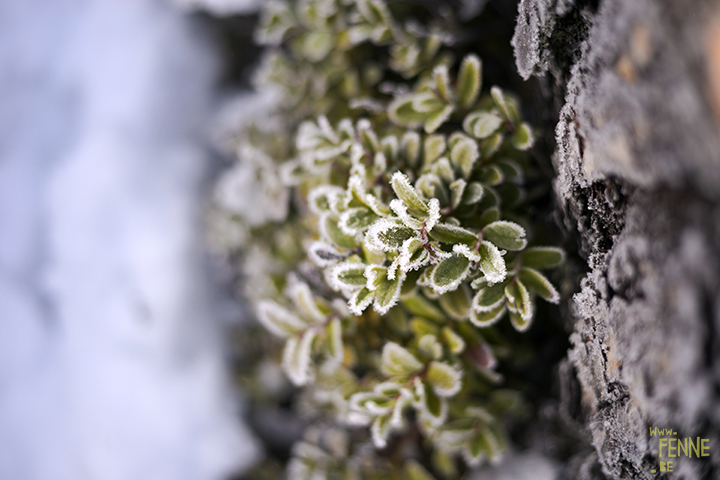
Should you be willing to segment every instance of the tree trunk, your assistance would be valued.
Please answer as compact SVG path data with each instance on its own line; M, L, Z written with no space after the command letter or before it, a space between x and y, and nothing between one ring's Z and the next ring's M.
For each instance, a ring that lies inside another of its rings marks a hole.
M518 68L524 78L534 77L547 105L557 106L548 112L548 131L555 131L556 148L553 158L561 223L576 243L588 269L568 307L573 320L570 351L560 370L562 390L558 413L568 426L578 425L587 450L580 443L562 475L568 479L623 478L716 479L720 471L720 3L697 0L521 0L513 44ZM652 427L673 429L672 438L708 438L709 456L669 458L666 449L659 459L659 437L649 435ZM659 461L673 461L673 471L661 474Z

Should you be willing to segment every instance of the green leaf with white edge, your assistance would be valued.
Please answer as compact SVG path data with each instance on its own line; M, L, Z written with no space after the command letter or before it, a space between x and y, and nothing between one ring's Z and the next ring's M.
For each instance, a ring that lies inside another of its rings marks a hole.
M434 476L429 473L426 469L415 460L410 459L406 461L403 468L405 476L408 480L436 480Z
M421 198L417 190L411 184L407 176L403 173L398 171L393 174L391 181L391 185L397 197L404 202L410 213L421 218L425 218L429 212L427 202Z
M456 395L460 390L462 386L462 371L459 370L445 363L436 361L432 361L428 367L425 376L425 380L433 389L436 394L441 397L450 397Z
M471 323L478 327L483 328L491 326L501 319L507 310L505 302L502 302L492 309L492 310L484 312L478 312L475 310L471 310L469 319Z
M499 211L497 207L492 207L483 211L478 220L478 223L481 228L483 228L489 224L493 223L499 219Z
M308 248L308 257L317 267L326 267L332 265L346 257L346 255L339 252L337 248L325 242L319 241L314 241Z
M521 254L522 265L530 268L539 269L553 268L560 264L564 259L564 254L563 250L555 247L531 247L524 250Z
M303 53L309 61L314 63L323 60L333 48L335 39L332 34L325 32L309 32L305 35L302 47Z
M481 257L479 264L480 269L489 283L497 283L502 281L505 279L507 272L507 268L503 257L498 248L493 244L487 241L482 241L478 252Z
M457 89L457 97L459 105L464 108L469 108L476 102L478 94L480 90L481 84L482 67L480 59L474 53L466 56L461 65L458 76Z
M470 271L471 261L466 257L455 252L448 257L441 260L436 266L431 275L430 279L432 288L435 293L440 294L456 289L461 282L466 278Z
M410 352L396 343L392 342L387 342L383 348L381 363L380 369L382 373L388 377L404 376L411 375L418 372L423 368L423 364Z
M501 169L496 165L485 165L481 170L481 181L485 184L491 186L496 186L500 184L504 181L504 175Z
M416 399L415 406L419 414L421 419L427 421L431 427L437 428L443 425L447 419L448 411L447 402L442 398L438 396L430 385L424 382L420 378L416 378L414 382Z
M548 302L554 303L558 303L560 299L560 295L552 284L543 274L536 270L528 267L520 268L519 277L522 282L529 290L533 291Z
M450 83L448 69L446 65L437 65L433 71L433 78L436 90L440 97L447 103L451 102L453 95Z
M331 242L341 248L351 249L356 247L358 243L354 235L348 235L343 232L338 225L339 218L334 215L326 215L321 220L320 227L324 237Z
M474 467L478 466L486 459L497 459L500 455L500 446L497 440L488 428L483 427L477 430L474 435L469 438L463 452L463 457L470 466Z
M363 287L352 295L348 302L348 310L355 315L361 315L364 310L373 302L375 293L367 288Z
M414 96L411 94L398 97L393 100L388 107L388 116L396 125L403 126L410 128L416 128L422 125L429 115L415 111L412 105Z
M431 334L423 335L418 342L418 354L425 360L438 360L442 355L443 351L442 346L438 340L436 335Z
M454 354L459 354L463 352L465 348L465 342L461 336L456 333L450 328L447 326L442 328L441 334L441 338L450 351Z
M438 322L444 322L446 318L443 312L422 296L417 294L413 294L407 296L402 299L402 302L405 307L410 313Z
M263 326L274 335L284 338L298 333L306 329L308 325L301 320L298 316L271 300L263 300L259 302L257 309L258 318Z
M431 92L416 93L413 99L413 109L418 112L425 113L431 113L437 111L445 106L445 102L440 98Z
M509 315L511 323L515 329L519 332L523 332L527 330L531 325L532 317L529 319L524 319L520 313L510 311Z
M368 209L363 207L359 207L346 210L339 217L338 226L345 235L353 236L364 231L379 218L375 213Z
M419 177L416 183L416 188L428 198L437 198L442 205L447 205L449 202L449 195L441 179L435 173L425 173Z
M478 291L474 298L473 297L472 306L473 310L479 313L482 312L488 312L495 309L499 305L504 304L505 296L505 285L502 283L498 283L491 286L486 286Z
M423 144L423 150L424 164L429 165L437 159L441 157L446 150L447 146L447 141L445 135L439 134L427 135Z
M311 356L312 348L312 344L317 334L316 330L310 329L303 333L301 339L297 336L290 337L287 341L283 353L282 366L291 381L298 386L302 386L311 382L314 378L314 373L311 365L312 361Z
M366 286L367 280L364 274L367 266L359 262L341 262L327 270L327 281L331 288L337 291L352 292Z
M475 182L470 182L464 190L461 202L464 205L470 205L474 204L478 202L482 199L484 193L484 189L481 183Z
M416 336L421 338L426 335L435 335L435 336L439 334L439 327L435 324L426 319L419 317L414 317L410 322L410 329Z
M401 140L400 147L402 153L409 165L413 167L417 166L420 154L420 136L417 132L411 131L407 131L403 136Z
M454 144L451 150L451 159L452 163L462 174L464 178L469 178L476 163L479 157L479 150L476 141L462 135Z
M533 310L532 300L528 290L522 282L516 279L505 286L505 294L507 301L508 307L511 313L516 312L520 314L523 320L529 320L532 318Z
M432 133L436 131L440 126L448 120L454 109L450 104L431 113L427 118L424 123L424 129L426 133Z
M336 318L329 322L325 329L326 343L326 347L329 358L333 365L338 365L342 363L344 356L342 337L342 329L340 320Z
M453 319L457 321L465 320L468 316L471 305L471 297L469 288L465 285L460 285L460 287L452 291L440 295L439 300L440 304L445 312Z
M466 187L466 182L461 178L451 183L449 187L451 195L451 205L453 209L458 207L462 201L464 192Z
M479 139L486 139L495 133L503 124L503 119L494 113L481 111L472 113L466 117L463 123L463 129L469 134Z
M382 315L386 314L393 306L397 304L402 286L405 276L404 271L399 274L396 274L395 278L389 279L385 276L380 277L379 283L375 291L373 306L375 311Z
M391 220L386 218L381 218L372 225L368 230L365 237L365 243L368 248L375 251L396 252L402 247L403 242L418 235L414 230L404 225L398 221Z
M507 221L496 221L484 227L483 232L483 237L497 246L497 247L511 251L515 251L522 250L527 244L525 229L513 222Z
M457 243L461 243L470 247L474 247L478 239L477 235L471 231L457 226L446 223L437 223L429 233L430 237L440 242L453 244Z
M327 314L321 311L308 285L300 280L293 280L288 285L286 289L286 294L292 301L295 308L295 312L299 314L300 318L308 324L313 324L323 322L326 318Z
M507 120L513 121L513 117L509 108L504 92L497 86L493 86L490 90L490 94L499 110Z
M364 273L366 280L366 286L369 290L374 291L379 287L383 279L387 277L388 268L384 267L385 266L371 264L367 266Z
M534 142L534 136L532 130L528 124L523 122L518 126L513 134L512 133L511 139L513 146L519 150L527 150L531 148Z
M356 5L358 10L368 23L375 25L386 24L390 22L391 16L387 6L383 0L357 0Z
M377 416L373 422L371 428L371 438L376 449L384 449L387 445L387 441L389 437L391 429L390 420L391 415L388 414Z
M502 133L496 133L489 137L482 140L480 144L481 157L485 159L491 158L499 149L502 144L504 137Z
M430 171L435 174L445 182L443 183L449 184L455 180L455 172L451 164L449 159L446 157L441 157L432 164L430 168Z

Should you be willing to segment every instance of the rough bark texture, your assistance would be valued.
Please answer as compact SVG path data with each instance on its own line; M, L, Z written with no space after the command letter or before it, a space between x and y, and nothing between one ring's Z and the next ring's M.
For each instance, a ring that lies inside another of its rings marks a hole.
M521 0L513 44L518 68L523 78L535 77L548 105L556 105L549 129L555 129L556 149L553 160L557 175L555 186L563 227L575 238L588 270L570 304L574 324L568 360L560 368L562 392L558 415L569 425L579 425L579 441L562 477L569 479L715 479L720 478L720 3L696 0ZM649 427L672 428L679 438L700 436L709 439L710 456L701 458L673 458L673 473L651 473L658 468L658 437L651 437Z

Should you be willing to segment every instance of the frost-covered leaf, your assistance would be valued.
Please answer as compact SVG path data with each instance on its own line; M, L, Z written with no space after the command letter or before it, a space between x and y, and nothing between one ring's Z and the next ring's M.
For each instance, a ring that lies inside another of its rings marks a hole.
M409 295L403 298L402 302L406 309L407 308L410 313L433 320L437 322L441 322L445 321L445 315L429 301L419 294L412 294L414 295Z
M444 102L433 93L429 92L424 92L415 94L412 105L414 110L418 112L425 113L430 113L435 111L444 107Z
M314 377L311 365L311 359L312 343L316 336L316 332L311 329L304 332L301 338L297 336L290 337L287 341L283 353L282 366L290 379L295 385L300 386L304 385L312 381Z
M480 145L481 155L482 158L491 158L499 149L502 144L504 138L502 133L496 133L489 137L482 140Z
M517 331L522 332L526 331L531 325L532 317L528 319L524 319L520 313L510 311L509 315L511 323Z
M394 279L390 279L385 276L380 277L379 283L375 291L373 307L375 311L382 315L386 314L398 301L405 276L404 272L396 275Z
M392 177L391 181L391 185L397 197L404 202L410 213L421 218L425 218L429 212L428 205L420 196L418 192L411 184L407 176L400 172L395 172Z
M421 370L423 365L416 357L407 350L396 343L392 342L387 342L383 348L381 365L380 369L383 374L389 377L411 375Z
M295 308L295 312L300 315L301 319L308 324L320 323L324 321L327 315L321 311L308 285L302 281L296 280L292 280L288 285L286 289L286 294L292 301Z
M345 194L344 190L338 187L329 185L321 185L310 191L308 195L308 206L313 213L317 215L321 215L328 211L334 210L337 206L341 197Z
M421 126L427 118L427 114L415 111L413 107L413 101L414 95L410 94L397 97L392 101L388 107L388 118L398 125L410 128L415 128Z
M429 233L430 237L440 242L453 244L457 243L461 243L468 246L474 247L478 239L477 235L467 229L446 223L438 223Z
M521 281L515 280L506 285L505 290L505 294L507 301L508 307L511 313L519 313L524 321L528 321L532 318L533 310L532 300L526 287Z
M356 315L361 315L364 310L373 302L374 298L374 292L365 287L363 287L352 295L352 296L348 302L348 308L350 312Z
M479 252L481 259L478 265L489 283L497 283L502 281L505 279L507 272L507 268L502 255L497 247L493 244L484 240L480 245Z
M424 129L426 133L432 133L436 131L450 116L453 113L454 109L450 104L431 113L427 118L424 123Z
M503 91L497 86L493 86L490 90L490 94L499 110L507 120L514 121L512 113L510 109L509 103Z
M391 428L390 420L391 416L387 414L378 416L374 421L371 427L371 435L374 446L378 449L382 449L386 447L388 438L390 434Z
M421 357L427 360L430 359L439 359L442 355L442 346L435 335L431 334L427 334L422 336L418 342L418 351Z
M446 205L449 203L449 195L441 179L435 173L425 173L419 177L416 183L417 189L423 193L428 198L437 198L441 204Z
M463 122L463 129L469 134L479 139L484 139L489 137L497 131L503 125L503 119L497 115L491 112L478 111L468 115Z
M522 250L526 246L527 242L525 238L526 233L524 228L514 222L504 221L496 221L484 227L483 232L483 237L500 248L512 251Z
M404 426L404 416L403 414L404 410L412 404L413 396L411 392L406 388L401 388L398 395L393 408L390 420L391 427L398 430Z
M481 173L481 179L484 184L491 186L496 186L500 184L505 180L504 175L501 169L496 165L487 165L482 168Z
M437 92L443 100L447 103L451 101L453 96L450 84L449 75L447 66L442 64L435 67L433 71L433 78Z
M402 222L406 226L414 230L419 230L423 227L423 222L422 222L410 214L407 207L404 202L399 199L393 199L390 203L390 208L397 216Z
M529 247L521 253L522 265L530 268L539 269L551 268L560 264L564 259L564 253L562 249L551 247Z
M257 309L258 317L260 321L266 329L275 335L282 337L287 337L299 333L307 328L307 324L301 320L298 316L271 300L264 300L259 302Z
M468 316L471 304L470 291L466 285L460 285L460 287L452 291L440 295L439 300L440 303L445 312L453 319L459 321L465 320Z
M472 308L477 312L488 312L494 309L499 305L504 304L505 296L505 287L503 283L498 283L491 286L486 286L480 289L472 300Z
M404 134L401 141L400 148L405 158L412 167L416 166L420 155L420 136L417 132L409 131Z
M476 55L470 54L462 62L458 76L457 91L458 102L462 108L469 108L474 104L480 91L482 70L480 60Z
M450 328L447 326L442 329L441 333L441 337L443 341L451 352L455 354L459 354L463 352L465 348L465 342L461 336L456 333Z
M343 360L344 355L342 337L342 329L340 320L336 318L329 322L325 329L327 353L333 364L339 365Z
M328 283L332 289L347 292L352 292L366 286L367 280L364 275L367 265L357 262L343 262L335 265L328 270Z
M338 225L343 233L349 236L353 236L366 230L379 217L373 212L367 208L360 207L349 209L340 214Z
M326 267L332 265L345 258L346 255L342 254L336 247L321 241L315 241L308 247L308 256L313 263L319 267Z
M407 479L408 480L436 480L434 476L429 473L425 468L416 461L411 459L405 462L404 467L404 473Z
M483 198L484 190L483 186L477 182L470 182L464 190L461 202L464 205L470 205L474 204L478 202Z
M398 258L400 267L405 272L418 269L428 264L430 260L429 252L424 248L422 240L416 237L414 237L405 241L400 250L400 254Z
M519 150L526 150L532 147L534 140L534 136L529 124L522 122L516 129L511 138L512 144Z
M547 301L553 303L558 303L560 299L559 293L548 279L537 270L528 267L524 267L520 269L519 277L523 284L529 289L537 293L541 297Z
M438 263L433 271L430 279L432 288L436 293L441 294L456 289L461 282L466 278L470 271L470 267L471 263L469 259L462 255L453 253L452 255L442 260Z
M477 143L473 140L462 135L454 144L451 150L451 160L453 164L462 174L464 178L469 178L476 162L479 157L479 151Z
M447 143L445 135L440 134L426 135L423 145L424 165L429 165L437 159L441 157L447 148Z
M366 243L368 247L376 251L397 252L401 247L405 241L418 235L413 229L408 227L397 221L382 218L375 222L368 230L366 234Z
M326 239L341 248L353 249L358 243L354 235L348 235L341 230L338 224L339 218L334 215L326 215L321 219L320 226L321 232Z
M416 399L415 404L421 419L427 421L430 426L434 428L438 428L444 423L447 418L448 412L448 407L446 401L437 395L431 386L424 382L422 382L420 378L416 378L414 382Z
M491 326L502 318L507 309L505 302L501 302L491 310L483 312L479 312L473 309L470 313L470 321L475 325L482 328Z
M448 397L453 396L459 392L462 386L462 372L451 366L442 362L434 361L429 364L425 377L426 381L433 389L436 394L441 397Z
M451 205L453 209L457 208L461 203L466 186L466 182L461 178L451 183L449 187L451 194Z

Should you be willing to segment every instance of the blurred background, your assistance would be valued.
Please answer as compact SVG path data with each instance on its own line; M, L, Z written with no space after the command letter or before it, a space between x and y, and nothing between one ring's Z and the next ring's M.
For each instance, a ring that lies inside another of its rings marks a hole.
M259 456L259 449L240 419L242 400L232 385L220 333L238 316L230 296L223 293L203 242L203 207L214 173L222 162L213 156L209 135L217 107L242 87L241 65L252 60L236 48L238 66L221 58L225 42L211 15L238 15L251 21L260 0L209 1L175 0L4 0L0 2L0 480L162 479L219 479L244 470Z

